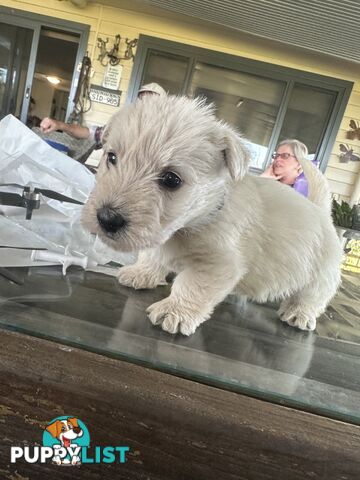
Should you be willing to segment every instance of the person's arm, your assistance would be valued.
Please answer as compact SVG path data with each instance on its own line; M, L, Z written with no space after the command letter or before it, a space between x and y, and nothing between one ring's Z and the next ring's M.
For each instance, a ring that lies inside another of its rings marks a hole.
M75 138L80 139L88 139L90 135L90 130L86 127L74 124L70 124L60 121L46 117L41 121L40 128L43 133L50 133L57 130L61 130L69 134Z

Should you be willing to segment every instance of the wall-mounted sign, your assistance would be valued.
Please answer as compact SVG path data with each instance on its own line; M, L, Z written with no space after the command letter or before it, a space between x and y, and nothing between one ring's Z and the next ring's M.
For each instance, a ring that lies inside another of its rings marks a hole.
M113 106L117 108L120 104L121 90L113 90L97 85L92 84L90 88L90 97L91 101Z
M120 82L122 73L122 64L121 66L120 64L112 66L109 62L106 68L103 80L103 87L114 90L118 90Z

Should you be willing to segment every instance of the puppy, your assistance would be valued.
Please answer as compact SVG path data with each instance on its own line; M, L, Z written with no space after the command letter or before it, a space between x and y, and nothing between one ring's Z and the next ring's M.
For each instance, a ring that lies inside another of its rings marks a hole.
M61 447L76 447L78 446L71 441L83 435L83 431L80 427L76 418L69 418L65 420L57 420L51 424L46 427L46 430L55 438L61 443L58 445L54 445L54 449L57 450ZM65 458L61 459L60 455L55 454L52 460L55 463L59 465L62 464L70 464L75 465L80 463L80 457L75 455L71 459Z
M138 289L153 288L164 283L168 272L177 272L170 296L150 306L148 312L151 321L171 333L193 334L200 324L209 318L216 305L234 291L258 302L282 300L279 312L281 320L303 330L315 330L317 318L324 310L336 291L340 281L341 248L330 215L330 195L323 175L308 162L302 166L309 183L309 200L285 185L248 174L249 154L242 138L228 125L216 119L212 109L203 100L165 95L161 97L152 97L125 107L112 118L104 133L104 152L95 188L83 210L83 223L91 231L97 233L105 243L118 251L140 251L136 264L120 268L118 279L121 284Z

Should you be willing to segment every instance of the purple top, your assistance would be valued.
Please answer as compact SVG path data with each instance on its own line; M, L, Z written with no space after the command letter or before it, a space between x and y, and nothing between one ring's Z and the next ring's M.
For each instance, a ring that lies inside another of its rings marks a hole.
M296 179L293 186L294 190L306 197L308 196L308 183L304 173L301 173ZM319 162L316 160L312 160L313 166L314 164L317 168L319 166Z

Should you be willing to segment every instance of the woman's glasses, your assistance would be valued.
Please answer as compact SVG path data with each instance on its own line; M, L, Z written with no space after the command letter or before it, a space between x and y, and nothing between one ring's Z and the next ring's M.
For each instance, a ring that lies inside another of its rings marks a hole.
M273 159L277 159L279 157L284 160L286 160L290 158L291 157L295 157L296 159L295 155L294 155L287 153L273 153L272 156Z

